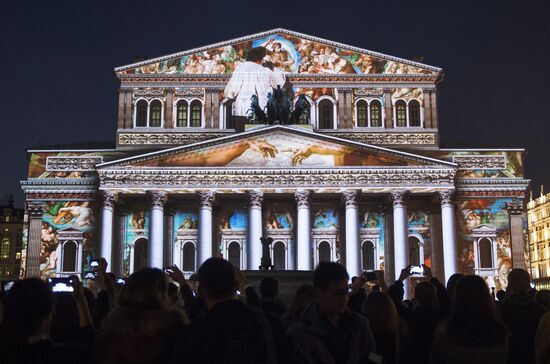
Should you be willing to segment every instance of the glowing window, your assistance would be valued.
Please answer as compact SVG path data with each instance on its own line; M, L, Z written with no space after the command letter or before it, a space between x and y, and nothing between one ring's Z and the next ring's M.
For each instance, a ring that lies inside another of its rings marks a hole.
M202 116L201 107L202 106L200 101L196 100L194 100L191 104L191 127L201 127Z
M147 126L147 103L145 100L141 100L137 102L136 109L136 126L139 127L143 127Z
M10 243L10 239L6 238L4 238L3 240L2 238L2 243L0 247L0 259L5 259L3 260L9 259Z
M406 113L406 105L404 101L400 100L398 101L397 101L395 105L396 111L396 123L397 127L405 127L407 126Z
M149 126L154 127L160 127L161 125L161 111L162 105L160 101L158 100L153 100L155 101L151 102L150 109L150 117Z
M371 127L380 127L381 125L381 105L380 101L376 100L370 102L370 119Z
M188 105L186 101L185 100L181 100L177 102L176 119L176 127L187 127L188 123Z
M367 107L368 106L366 101L362 100L361 100L357 102L356 110L357 120L357 126L360 127L366 127L368 126Z

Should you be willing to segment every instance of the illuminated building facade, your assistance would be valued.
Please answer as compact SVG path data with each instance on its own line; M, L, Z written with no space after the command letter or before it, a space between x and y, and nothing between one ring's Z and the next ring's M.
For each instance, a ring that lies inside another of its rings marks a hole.
M191 273L210 256L223 256L242 269L258 270L261 254L260 236L270 236L275 240L270 249L275 269L312 270L320 260L340 261L355 276L363 269L383 269L390 283L407 264L428 264L442 280L458 271L481 274L495 287L506 286L507 271L513 267L525 267L526 248L523 231L524 213L521 208L528 182L523 175L523 149L447 148L440 147L437 85L443 77L439 68L282 29L277 29L116 68L115 73L120 82L116 144L111 148L74 148L29 150L29 175L23 183L29 217L29 238L27 248L27 274L34 276L63 275L85 271L91 256L105 256L113 272L124 276L143 266L160 267L174 263ZM304 112L290 125L245 125L240 123L250 107L250 97L255 95L261 110L279 85L286 93L292 110L302 105Z
M13 280L18 278L20 274L20 269L22 257L23 228L24 226L24 210L15 208L13 198L6 196L5 200L0 200L0 280Z
M531 267L531 274L538 289L550 289L550 194L544 194L541 188L541 194L539 198L533 199L531 198L527 205L528 210L529 242L529 248Z

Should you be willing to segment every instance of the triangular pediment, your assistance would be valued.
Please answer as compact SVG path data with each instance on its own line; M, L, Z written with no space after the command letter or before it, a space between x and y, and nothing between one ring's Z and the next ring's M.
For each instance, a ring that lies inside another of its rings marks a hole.
M244 62L250 50L256 47L264 47L266 51L265 61L269 61L288 74L353 74L357 75L372 74L413 74L436 75L442 72L439 68L323 39L279 28L219 43L148 60L116 68L115 72L122 74L195 75L205 74L230 75L238 64Z
M252 130L238 134L207 141L105 163L98 165L99 169L106 168L207 168L211 167L283 169L294 168L319 168L370 167L382 168L387 167L401 168L406 167L419 167L456 168L455 164L413 154L351 141L312 132L304 128L292 126L260 126Z

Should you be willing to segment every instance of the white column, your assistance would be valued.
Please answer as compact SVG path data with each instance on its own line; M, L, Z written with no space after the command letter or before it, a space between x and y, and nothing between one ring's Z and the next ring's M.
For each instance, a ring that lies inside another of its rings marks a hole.
M27 241L25 276L27 278L36 278L40 277L40 265L41 243L42 219L44 204L42 201L27 201L27 211L29 222L28 243Z
M442 282L444 282L444 276L445 278L444 269L443 256L444 256L442 240L442 233L440 209L439 206L434 205L430 205L429 219L430 229L430 238L432 245L432 260L431 258L432 267L431 267L433 275L437 278Z
M167 194L164 192L153 192L149 194L150 204L150 215L151 217L149 229L148 262L148 267L163 269L164 258L163 256L164 248L164 205L167 199Z
M307 190L304 190L295 192L295 198L297 206L297 270L303 270L308 271L312 270L312 263L311 265L313 251L311 241L311 228L310 203L309 203L311 192Z
M118 276L122 276L124 272L123 262L124 250L126 234L126 228L125 224L126 222L127 211L122 211L117 206L115 225L115 229L116 233L113 244L112 257L111 268L111 272Z
M212 257L212 213L214 198L214 193L211 191L198 192L199 202L199 228L198 235L199 233L198 242L198 267L206 260Z
M263 234L262 227L262 209L263 193L260 191L250 191L247 193L248 199L248 211L249 217L248 221L247 252L247 265L246 269L253 270L258 270L261 263L262 253L262 249L261 238Z
M452 198L453 191L440 191L441 205L442 227L444 258L445 283L446 283L451 275L457 272L457 242L456 237L455 214Z
M407 191L392 192L393 206L393 218L394 240L394 264L396 279L399 278L401 270L408 265L408 226L407 207L405 201ZM408 289L409 285L407 281L404 281L405 298L409 298Z
M359 276L361 272L360 257L359 226L358 195L358 191L347 191L343 193L345 205L345 219L346 227L345 225L346 257L346 268L350 277L355 276Z
M102 257L107 261L108 265L108 269L111 269L112 258L113 230L114 206L118 199L118 194L114 192L110 191L103 191L103 200L102 217L100 255Z

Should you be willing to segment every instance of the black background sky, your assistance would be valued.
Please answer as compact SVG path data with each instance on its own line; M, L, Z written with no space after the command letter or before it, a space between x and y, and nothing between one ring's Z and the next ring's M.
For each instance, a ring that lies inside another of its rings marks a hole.
M26 178L26 149L39 145L91 142L114 142L116 127L117 95L118 84L113 72L114 67L132 63L135 57L151 58L280 27L403 58L423 56L425 63L443 68L446 77L439 86L440 126L442 145L523 147L527 149L526 172L537 195L540 184L546 183L550 192L550 127L550 6L548 1L366 1L174 1L67 1L63 0L43 1L2 0L0 11L0 194L14 193L19 207L24 203L19 181Z

